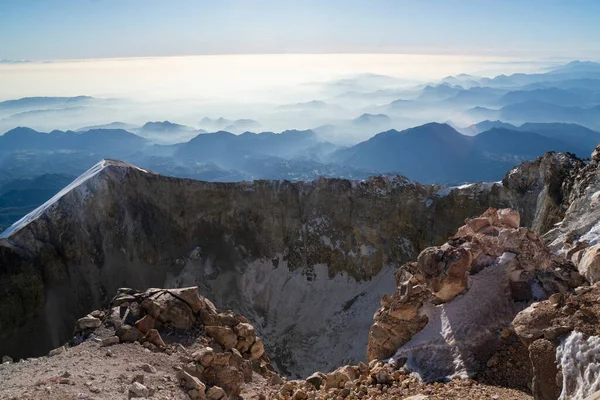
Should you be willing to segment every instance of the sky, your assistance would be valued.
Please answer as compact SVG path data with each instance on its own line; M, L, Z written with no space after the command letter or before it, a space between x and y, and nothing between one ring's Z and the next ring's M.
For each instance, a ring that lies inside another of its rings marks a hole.
M600 53L600 0L283 0L0 0L0 59L17 60L40 60L224 54L321 54L340 53L445 54L542 58L572 58L592 59Z

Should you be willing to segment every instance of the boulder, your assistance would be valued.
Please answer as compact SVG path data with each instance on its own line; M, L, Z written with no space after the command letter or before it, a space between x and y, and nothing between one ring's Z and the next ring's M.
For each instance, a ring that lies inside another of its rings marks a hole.
M129 325L122 325L116 330L116 334L119 338L120 342L134 342L142 340L143 334L137 329Z
M119 337L117 336L112 336L101 340L101 347L111 346L119 343L120 341Z
M206 385L199 379L182 370L178 372L177 377L180 381L182 386L187 389L193 390L197 390L198 392L205 393Z
M148 398L149 394L149 389L145 386L142 384L138 382L133 382L129 387L129 398Z
M192 359L206 367L210 365L214 357L214 352L212 348L210 347L205 347L199 350L198 350L192 354Z
M318 390L320 389L324 379L325 379L325 375L319 372L316 372L310 376L306 379L307 382L313 386Z
M247 339L254 340L256 336L254 327L251 324L247 323L240 323L235 326L234 330L237 335L242 338Z
M171 326L176 329L187 330L192 328L196 322L195 314L191 306L185 301L177 297L167 290L163 290L150 296L141 302L141 306L148 314L160 322Z
M237 336L230 327L222 326L206 326L205 329L206 333L214 339L215 341L226 349L230 349L235 347L237 343Z
M162 348L166 347L166 345L163 340L159 332L155 329L150 329L143 337L140 342L147 342L152 344L160 348Z
M207 398L210 400L225 400L227 399L227 395L224 389L218 386L212 386L207 392Z
M146 334L150 329L154 329L155 328L156 320L150 315L145 315L145 316L135 322L135 326L142 334Z
M250 358L252 360L257 360L262 357L265 351L263 342L260 338L256 338L256 339L250 350L251 355Z
M77 321L75 325L75 333L76 333L89 329L91 330L96 329L101 326L102 321L101 320L90 315L86 315L88 316L83 317L78 320Z

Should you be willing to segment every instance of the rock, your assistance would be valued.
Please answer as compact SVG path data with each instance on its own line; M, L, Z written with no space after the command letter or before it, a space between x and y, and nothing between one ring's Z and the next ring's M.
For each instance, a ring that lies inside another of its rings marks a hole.
M226 349L230 349L235 347L237 343L237 336L230 327L216 326L206 326L205 329L206 333L214 339L215 341Z
M105 312L101 310L93 310L89 315L95 318L97 318L101 320L105 317Z
M250 355L250 360L257 360L263 356L264 352L265 352L263 343L261 339L260 338L256 338L256 339L250 350L251 356Z
M348 376L340 371L338 370L332 372L325 375L325 389L339 388L343 388L346 382L350 380Z
M461 362L473 376L482 366L477 359L484 348L492 354L501 344L502 338L509 338L509 331L502 330L512 323L518 336L529 342L544 336L544 329L551 326L538 318L536 326L527 322L526 311L516 315L522 301L530 301L535 296L542 298L574 289L581 280L574 265L563 257L554 255L536 233L529 229L521 227L518 212L511 210L498 210L490 208L478 218L469 219L448 242L441 246L427 248L419 255L417 261L405 264L395 274L397 289L375 314L369 337L367 360L385 359L394 356L396 360L411 359L413 365L418 366L420 377L426 381L450 378L457 373L455 355L461 354ZM443 340L440 328L444 322L438 306L444 304L443 313L452 325L452 341ZM372 368L371 377L385 384L386 376L377 377ZM428 352L421 349L436 348L436 352ZM410 340L423 331L414 342Z
M206 385L201 381L197 378L184 371L178 371L177 376L181 382L183 387L189 389L196 390L204 395L206 389Z
M63 353L67 349L63 346L62 346L60 347L59 347L50 351L48 354L49 357L52 357Z
M210 400L225 400L227 399L227 395L225 391L225 390L218 386L212 386L207 392L207 398Z
M89 329L96 329L101 326L101 320L90 315L86 315L88 316L83 317L78 320L77 321L75 327L75 333L76 333Z
M140 342L148 342L160 348L165 348L166 346L159 332L155 329L150 329L143 337Z
M385 384L389 382L390 380L390 376L388 372L385 368L380 368L379 370L374 372L373 374L375 378L378 383Z
M147 398L149 395L149 391L147 387L142 384L138 382L135 382L129 386L129 398Z
M155 374L157 371L155 367L149 364L143 364L141 368L142 368L142 370L146 372L151 374Z
M155 328L156 321L153 317L149 315L145 315L144 317L135 322L135 326L142 334L146 334L148 331Z
M2 364L8 363L9 364L14 362L12 358L6 355L2 357Z
M308 394L302 389L297 389L293 394L291 400L305 400L308 398Z
M230 397L239 396L242 386L244 383L244 376L243 372L234 367L230 366L225 366L219 367L214 371L214 383L219 386L223 388Z
M232 355L230 352L222 352L220 353L214 353L212 363L211 362L212 365L221 366L225 366L230 364L230 360Z
M320 372L316 372L310 376L306 379L307 382L313 386L318 390L320 389L324 379L324 375Z
M563 302L564 298L564 295L561 293L554 293L548 299L551 304L555 305L559 305Z
M511 228L515 228L515 229L520 227L520 215L517 211L510 209L500 209L497 214L500 224Z
M117 336L112 336L101 340L101 347L105 347L115 345L119 343L120 341L119 337Z
M129 325L123 324L116 330L116 334L119 338L120 342L133 342L140 341L143 336L141 332L137 329Z
M190 329L195 325L196 321L195 313L189 304L174 294L179 292L165 290L161 290L142 301L141 306L148 314L160 322L171 326L176 329L186 330ZM198 288L192 288L192 292Z
M583 400L600 400L600 391L598 391L587 397Z
M214 357L214 352L212 348L210 347L205 347L197 351L192 354L192 359L197 362L199 362L204 366L206 367L210 365Z
M556 348L551 342L545 339L538 339L529 346L530 359L532 363L534 376L532 384L532 392L536 400L558 400L562 389L556 385L556 378L558 371L556 359Z
M236 349L235 348L230 350L231 354L229 361L229 365L230 365L238 369L240 369L241 368L243 363L244 363L244 359L240 352Z
M404 398L404 400L428 400L429 398L429 396L422 394L417 394L419 395L415 395Z
M249 351L255 339L243 339L238 341L236 345L236 349L242 353L245 353Z
M254 327L251 324L247 323L239 323L239 324L235 326L234 330L237 335L245 339L249 339L253 341L254 340L256 336Z
M278 375L277 374L273 374L269 380L269 385L271 386L275 386L282 385L284 382L282 378ZM307 380L308 382L308 379Z

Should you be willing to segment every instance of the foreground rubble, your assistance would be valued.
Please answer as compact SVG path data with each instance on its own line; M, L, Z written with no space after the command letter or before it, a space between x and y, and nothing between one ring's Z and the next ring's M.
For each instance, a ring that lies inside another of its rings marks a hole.
M243 393L269 397L269 380L281 381L272 367L261 340L248 320L231 312L218 313L211 301L199 295L198 287L179 289L150 289L144 292L137 292L131 289L120 289L108 310L97 310L79 319L76 324L73 339L66 345L51 351L48 357L26 360L16 364L7 362L0 372L2 379L0 399L43 399L95 398L99 399L146 398L166 399L181 398L221 400L238 397Z

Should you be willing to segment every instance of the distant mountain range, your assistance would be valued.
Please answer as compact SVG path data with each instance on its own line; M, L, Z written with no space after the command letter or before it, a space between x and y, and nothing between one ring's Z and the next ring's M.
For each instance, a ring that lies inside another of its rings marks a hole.
M391 130L381 133L364 142L349 148L337 150L332 157L338 163L373 169L380 171L397 171L411 179L426 183L436 182L445 183L472 181L491 181L500 179L502 172L524 160L529 160L541 155L548 151L560 151L575 152L581 148L579 135L585 135L583 130L569 138L556 139L556 127L548 127L532 124L527 127L547 134L546 135L521 129L515 130L494 127L475 136L463 135L447 124L431 123L402 131ZM589 130L590 142L600 134Z

